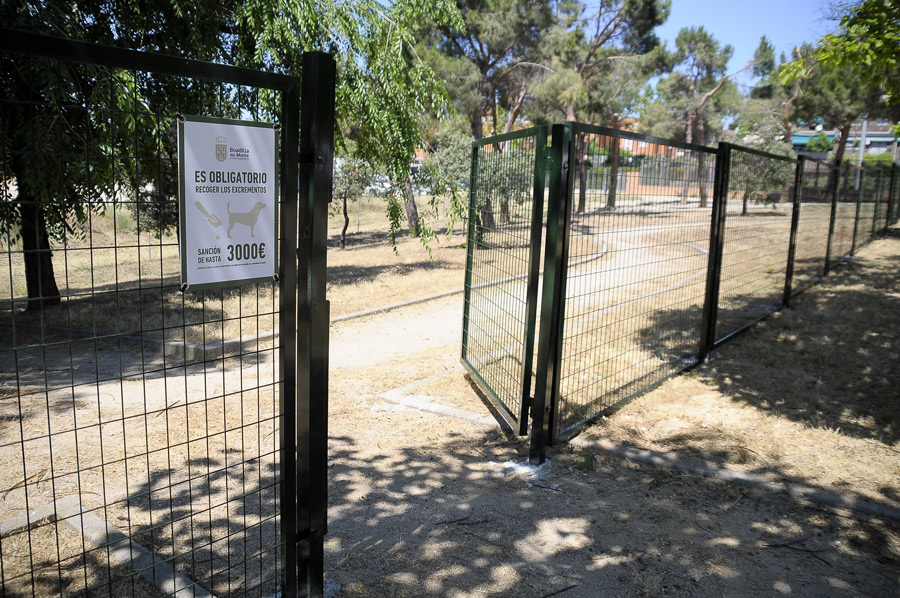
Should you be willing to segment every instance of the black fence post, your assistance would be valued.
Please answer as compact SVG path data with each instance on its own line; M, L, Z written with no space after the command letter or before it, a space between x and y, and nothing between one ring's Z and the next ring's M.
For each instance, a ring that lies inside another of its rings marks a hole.
M711 217L709 247L705 297L701 324L698 362L703 363L707 361L715 344L716 322L718 315L718 302L724 241L725 223L731 159L731 143L720 143L717 149L714 178L713 201Z
M789 243L788 254L785 277L785 284L783 298L783 307L789 307L792 294L792 280L794 271L796 250L796 243L801 205L801 193L806 162L806 156L800 156L796 164L795 178L793 192L793 204L791 224L789 238Z
M297 492L296 409L298 400L297 365L298 339L297 335L298 241L298 189L300 84L287 89L282 97L281 118L282 127L281 144L281 196L279 278L279 327L281 338L279 349L279 368L281 373L279 386L280 428L280 479L281 533L283 544L282 594L286 598L295 598L297 594L297 513L296 502Z
M823 276L827 276L830 271L833 246L833 241L836 223L837 207L841 175L840 167L837 165L830 165L833 172L834 183L831 191L832 195L831 200L831 207L828 236L826 248L826 253L823 271ZM831 173L828 177L831 178Z
M528 262L529 268L527 281L524 350L523 360L525 365L523 374L519 420L519 435L526 435L528 428L528 417L531 404L532 366L534 354L538 291L540 272L540 244L543 232L543 217L544 191L546 180L547 150L547 127L540 127L535 140L533 198Z
M327 531L327 421L329 305L325 296L326 273L327 212L332 195L333 173L335 86L335 63L332 55L321 52L310 52L303 55L300 140L300 228L299 261L301 274L297 290L300 298L298 325L300 340L298 367L299 388L297 409L298 483L298 566L299 576L309 598L321 598L324 594L324 536Z
M547 446L552 443L553 425L553 415L559 390L561 350L563 327L569 220L571 192L570 153L573 131L569 125L554 124L552 128L552 144L547 162L549 177L547 228L545 239L544 270L534 403L532 407L532 428L530 444L530 461L535 464L544 463Z
M875 188L872 223L870 233L870 240L874 240L879 233L878 224L878 213L881 201L883 174L883 169L880 165L875 168L877 174Z
M895 218L897 198L896 196L895 189L897 165L892 163L890 171L888 201L888 206L886 222L886 228L892 225Z
M858 184L856 209L854 222L853 235L851 247L849 254L851 256L855 255L857 244L861 214L862 198L865 180L865 175L864 171L861 167L857 173L857 178Z
M462 333L461 356L464 361L468 358L469 321L468 317L469 313L468 308L471 302L471 288L472 272L477 239L475 238L476 230L476 197L478 190L477 184L478 174L478 157L481 150L478 142L472 142L469 189L469 198L467 214L467 243L466 266L464 277L464 303L465 307Z

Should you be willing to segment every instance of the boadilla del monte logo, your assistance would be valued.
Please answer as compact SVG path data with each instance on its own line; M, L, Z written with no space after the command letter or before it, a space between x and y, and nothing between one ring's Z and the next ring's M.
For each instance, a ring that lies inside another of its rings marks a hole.
M223 162L226 160L228 151L227 142L227 138L223 136L216 137L215 150L215 155L217 160Z

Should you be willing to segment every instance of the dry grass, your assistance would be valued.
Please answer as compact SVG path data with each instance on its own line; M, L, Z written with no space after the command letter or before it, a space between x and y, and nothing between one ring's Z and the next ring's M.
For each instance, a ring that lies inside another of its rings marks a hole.
M277 323L278 293L275 283L246 285L218 290L180 292L180 254L174 233L159 238L137 233L132 212L122 205L113 205L102 214L92 214L88 222L64 244L54 244L54 267L58 286L65 299L59 306L37 311L24 312L26 292L20 242L1 250L0 298L14 300L4 306L13 311L2 318L23 338L41 327L50 339L79 338L96 335L119 334L194 343L210 343L271 332ZM359 233L351 226L346 250L339 250L338 236L344 218L335 212L329 215L329 279L327 291L335 316L463 287L462 270L465 262L464 237L441 234L431 245L433 260L419 241L400 233L395 250L388 241L384 199L366 198L361 202ZM436 230L446 233L446 201L438 200Z
M714 353L711 363L670 381L633 402L588 433L659 450L669 450L746 471L764 473L893 504L900 505L897 481L900 477L900 428L896 407L900 385L895 368L900 357L895 304L900 285L893 260L900 254L900 240L893 231L891 237L860 250L860 258L794 300L794 309L777 314Z
M171 560L174 567L216 594L259 585L274 594L277 548L269 539L276 536L278 457L277 405L271 355L249 356L200 365L165 369L157 376L115 380L115 372L105 372L112 380L56 390L18 386L18 400L1 400L0 460L6 465L0 473L0 520L6 520L68 495L78 495L81 504L157 555ZM56 584L67 591L103 584L110 555L64 525L50 521L3 539L3 581L28 587L32 582L29 571L35 569L43 584ZM4 398L16 397L16 388L3 384ZM123 571L112 571L110 579L124 579ZM133 582L115 581L126 588ZM46 572L39 563L50 563Z

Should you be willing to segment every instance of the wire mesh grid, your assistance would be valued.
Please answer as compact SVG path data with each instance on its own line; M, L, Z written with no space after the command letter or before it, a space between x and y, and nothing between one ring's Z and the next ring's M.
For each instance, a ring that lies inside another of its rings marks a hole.
M857 249L869 243L873 238L877 203L880 183L880 173L878 168L866 165L858 170L859 179L856 184L859 189L859 220L857 228L856 247Z
M878 168L879 182L876 197L875 215L873 225L873 238L883 233L888 225L887 219L889 210L890 199L890 188L891 182L890 178L891 174L890 168L879 164Z
M829 164L813 160L803 160L804 169L800 197L799 214L797 228L794 269L792 281L792 292L797 292L809 288L817 279L823 275L828 246L828 239L831 217L832 197L828 190L828 182L831 168Z
M872 216L870 231L870 240L875 240L879 234L881 234L886 226L886 220L888 208L889 196L890 170L880 165L867 166L867 178L871 179L866 186L871 188Z
M900 169L895 163L891 168L891 176L889 182L890 191L889 195L890 199L889 206L889 221L890 225L895 225L900 219Z
M0 237L0 329L8 339L0 350L0 526L0 573L3 596L86 595L272 595L280 580L279 482L277 288L275 282L200 292L180 292L178 244L171 227L176 214L175 114L188 109L235 118L272 120L273 94L254 89L6 54L0 56L7 77L0 100L0 167L2 171ZM223 352L222 340L244 338L238 349Z
M534 202L535 158L540 148L538 131L531 129L502 142L476 146L474 176L470 193L470 221L468 242L467 291L464 313L463 359L478 375L509 418L517 422L522 408L523 395L531 391L522 387L526 382L526 348L528 296L528 277L533 248L532 233Z
M721 339L756 321L761 317L780 308L782 303L789 244L792 210L791 196L797 161L786 158L747 151L733 146L731 154L722 257L716 330L717 339Z
M696 362L707 264L712 196L712 156L703 150L680 147L606 130L602 134L577 124L573 138L574 195L570 226L557 430L561 434L636 393Z
M854 233L857 223L857 212L860 196L858 188L855 184L856 175L860 168L845 161L838 170L839 178L836 183L838 187L838 191L831 256L833 261L838 261L852 254L854 247Z

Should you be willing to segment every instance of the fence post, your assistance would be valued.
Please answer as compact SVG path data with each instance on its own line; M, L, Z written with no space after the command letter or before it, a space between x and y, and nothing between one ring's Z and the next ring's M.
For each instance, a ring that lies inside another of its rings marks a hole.
M519 417L519 435L526 435L528 428L528 418L531 401L532 367L534 354L537 307L537 296L540 273L540 244L543 232L543 212L544 190L546 179L547 149L547 132L545 127L540 127L535 140L535 151L531 234L528 259L529 269L528 274L525 325L524 369L521 393L521 407Z
M840 167L836 165L830 165L834 172L834 183L831 191L832 195L831 200L831 208L828 237L827 241L825 261L823 272L823 276L827 276L830 272L834 233L836 224L837 206L840 182Z
M552 129L552 144L547 163L549 174L548 208L540 323L534 402L532 408L532 427L529 457L533 464L543 463L546 458L546 447L552 443L553 417L559 390L561 351L565 302L565 281L567 265L568 235L572 178L570 174L570 158L573 130L569 125L553 124Z
M880 200L882 191L882 178L883 180L882 172L883 170L879 164L876 168L877 175L875 189L873 212L873 218L870 233L870 240L874 240L878 233L878 212L880 204Z
M855 217L854 222L853 236L850 253L851 256L855 255L855 251L857 247L857 243L861 213L862 198L865 180L864 172L861 167L857 172L858 181L857 200Z
M806 162L806 156L800 156L796 166L793 194L793 204L791 224L789 236L789 245L786 269L784 293L783 296L783 307L789 307L792 294L792 281L795 265L796 243L801 205L801 193Z
M893 224L896 210L896 204L898 199L895 193L896 173L897 167L896 163L891 165L889 184L888 204L886 228Z
M279 434L280 462L281 535L283 542L283 558L282 587L285 598L297 597L298 568L296 532L298 528L296 503L297 491L297 467L296 436L298 392L296 363L298 347L297 318L298 263L296 258L298 246L298 189L300 86L296 85L286 90L283 96L281 110L282 135L281 140L281 197L279 263L279 328L280 332L279 361L280 376L279 391L279 409L281 413Z
M706 362L715 344L716 324L722 260L722 254L724 247L724 234L731 159L731 144L723 142L717 148L714 178L713 201L712 209L705 298L702 316L698 359L700 363Z
M476 218L475 213L476 197L478 190L477 186L478 168L478 157L480 150L478 143L473 141L472 146L470 173L467 232L467 247L464 292L464 312L461 349L463 359L467 359L469 326L468 309L471 299L471 282L476 240Z
M300 142L300 214L298 334L300 338L298 360L299 389L297 411L298 455L307 459L298 458L298 569L301 583L306 585L306 597L321 598L324 594L324 536L327 531L327 429L329 305L325 295L326 271L327 215L332 195L335 103L335 62L331 55L321 52L308 52L303 55Z

